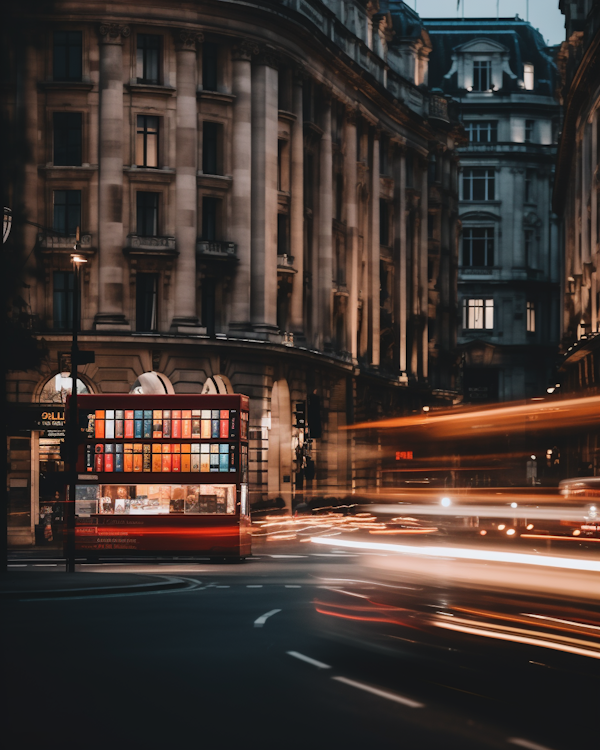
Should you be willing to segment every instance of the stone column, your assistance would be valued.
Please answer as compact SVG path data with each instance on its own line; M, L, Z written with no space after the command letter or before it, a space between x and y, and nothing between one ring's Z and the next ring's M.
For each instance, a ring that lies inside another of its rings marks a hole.
M331 129L331 97L330 92L324 91L324 105L322 125L323 133L320 143L319 198L319 211L318 276L316 285L318 292L318 307L316 335L315 345L319 349L331 349L331 341L333 260L332 243L332 221L333 217L332 188L332 152Z
M397 146L394 158L394 240L395 254L398 260L397 273L396 293L397 297L395 307L397 314L398 338L398 366L401 375L406 373L407 365L407 249L406 222L406 174L405 151L404 146Z
M123 182L123 68L122 49L123 39L130 35L130 27L108 22L100 26L100 121L99 144L99 200L98 204L99 222L99 251L98 255L99 271L99 293L98 310L95 320L95 328L99 330L130 329L129 324L124 314L124 277L122 204Z
M278 145L278 83L277 60L273 52L263 48L252 71L252 157L251 161L252 179L251 201L252 213L251 286L251 317L254 331L266 335L277 333L277 171Z
M344 191L344 209L347 233L346 240L346 256L347 270L346 279L349 288L348 309L346 318L347 330L346 342L353 361L357 364L358 354L357 338L358 326L358 227L356 187L357 183L356 115L356 109L348 108L346 112L344 140L345 156L344 170L345 174Z
M370 250L370 271L369 275L370 285L370 316L371 362L372 366L378 367L380 363L380 185L379 164L380 132L375 128L373 141L371 179L371 227Z
M421 211L420 232L419 286L420 296L420 311L422 322L422 366L421 370L423 378L428 378L428 356L429 352L428 331L428 249L428 162L425 158L421 163L421 198L420 207Z
M196 55L197 43L202 41L202 34L178 29L174 34L176 53L176 84L177 88L176 111L176 166L175 187L176 247L179 254L177 260L174 289L174 316L171 326L171 332L188 333L199 333L205 330L200 328L197 314L196 285L197 195L197 163L198 145L196 87L197 60Z
M38 148L38 98L37 81L42 77L38 73L38 49L43 49L43 40L37 38L38 34L34 32L33 37L27 40L22 60L22 73L18 78L18 101L20 105L17 112L18 136L23 144L22 177L18 188L15 192L18 197L11 206L14 213L20 201L24 213L24 217L30 224L19 222L18 217L13 216L12 237L14 247L20 247L24 254L22 260L25 264L25 272L28 277L36 272L36 257L31 251L35 247L39 230L34 224L39 221L38 208L38 162L46 159L39 159ZM33 311L41 314L44 310L44 285L36 282L30 285L41 293L37 296L38 304Z
M291 193L290 216L290 240L291 252L297 272L293 282L291 302L291 329L295 336L304 337L304 312L303 308L304 296L304 173L303 98L302 79L301 75L295 75L293 85L293 113L296 118L292 128L291 139Z
M252 100L252 55L258 53L258 46L245 40L240 40L233 48L232 61L232 72L234 101L233 108L232 157L233 164L232 205L232 219L229 233L232 241L236 243L238 263L232 283L231 304L231 320L230 329L248 333L251 329L251 254L252 232L251 186L252 122L251 118Z

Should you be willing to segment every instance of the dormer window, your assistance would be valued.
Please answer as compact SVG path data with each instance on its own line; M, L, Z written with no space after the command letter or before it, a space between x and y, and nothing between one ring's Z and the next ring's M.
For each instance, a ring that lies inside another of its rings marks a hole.
M491 59L477 59L473 61L473 91L478 91L482 92L491 90Z
M534 68L533 64L525 63L524 66L524 78L523 76L524 86L525 90L534 90Z

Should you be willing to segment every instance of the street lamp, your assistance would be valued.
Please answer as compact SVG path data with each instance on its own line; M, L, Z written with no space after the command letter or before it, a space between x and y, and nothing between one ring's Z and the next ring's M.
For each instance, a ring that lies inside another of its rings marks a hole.
M70 256L74 271L74 282L72 316L71 378L72 382L71 398L69 404L69 421L67 433L67 440L69 463L69 494L66 517L66 547L65 551L66 563L66 572L75 572L75 517L77 470L79 435L77 399L77 366L79 362L79 352L77 338L80 301L80 267L88 260L76 252ZM77 251L80 233L79 227L77 227L74 250Z

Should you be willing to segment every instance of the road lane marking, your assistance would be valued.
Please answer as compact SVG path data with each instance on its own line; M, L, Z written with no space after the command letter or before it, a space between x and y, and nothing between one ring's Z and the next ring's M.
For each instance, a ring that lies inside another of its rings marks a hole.
M222 589L226 589L230 588L230 585L216 585L215 588Z
M264 586L262 585L246 585L247 588L261 588Z
M525 739L517 738L508 738L508 743L524 748L527 750L551 750L547 746L541 745L537 743L532 742Z
M301 585L285 585L285 588L290 588L297 589L301 588Z
M254 627L262 627L265 623L268 618L282 611L281 609L274 609L257 618L254 622Z
M25 564L8 564L8 567L27 567L27 565Z
M291 656L314 666L320 669L331 669L331 666L295 651L288 651L287 654Z
M413 708L420 708L424 707L424 704L402 696L386 691L340 676L334 676L332 679L365 691L375 695L407 706Z
M270 557L276 559L287 559L296 558L294 559L302 558L306 558L309 556L305 555L283 554L271 554Z

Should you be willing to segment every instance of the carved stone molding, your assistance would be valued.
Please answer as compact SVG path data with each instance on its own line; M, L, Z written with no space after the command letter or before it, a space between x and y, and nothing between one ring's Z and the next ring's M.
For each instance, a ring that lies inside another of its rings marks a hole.
M100 43L105 44L122 45L124 39L130 36L131 30L129 26L124 25L114 22L108 22L100 25L99 29Z
M280 68L281 63L281 56L277 53L275 49L265 45L260 45L257 56L256 63L260 65L264 65L276 69Z
M345 120L351 125L356 126L358 117L358 113L355 106L346 106L345 111Z
M204 35L200 32L184 29L173 30L173 35L176 51L189 51L196 52L197 46L200 43L204 42Z
M259 46L255 43L249 40L241 39L233 46L232 53L232 59L242 61L251 61L253 56L259 55Z

